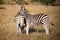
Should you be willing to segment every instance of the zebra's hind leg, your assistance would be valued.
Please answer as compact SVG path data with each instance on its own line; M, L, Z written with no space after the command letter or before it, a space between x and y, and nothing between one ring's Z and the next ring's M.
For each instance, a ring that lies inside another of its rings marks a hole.
M43 23L43 26L46 32L46 35L49 35L49 30L48 23Z

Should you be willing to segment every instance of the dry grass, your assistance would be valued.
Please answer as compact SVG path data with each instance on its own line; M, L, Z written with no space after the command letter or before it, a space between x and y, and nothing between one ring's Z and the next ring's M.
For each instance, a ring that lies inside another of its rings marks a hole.
M49 6L35 5L25 5L26 9L29 10L30 13L33 14L44 13L48 14L48 15L55 25L56 26L53 26L49 25L51 32L50 30L50 35L48 36L45 34L46 33L41 31L44 30L44 28L42 27L34 27L38 30L40 30L40 32L33 32L28 35L24 34L20 34L22 35L16 33L16 26L14 22L14 17L18 11L19 11L20 7L19 5L0 5L0 7L2 7L0 10L0 40L60 40L60 34L59 30L60 26L59 28L60 24L59 26L60 22L59 19L60 21L59 17L60 19L60 6ZM3 7L4 7L4 8L3 9ZM43 30L41 30L41 29L42 29Z

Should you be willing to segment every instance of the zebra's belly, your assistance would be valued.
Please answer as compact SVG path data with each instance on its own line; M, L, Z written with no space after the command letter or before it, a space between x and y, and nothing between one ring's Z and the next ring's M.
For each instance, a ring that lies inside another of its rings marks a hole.
M38 26L42 23L35 21L37 22L31 22L30 25L33 26Z

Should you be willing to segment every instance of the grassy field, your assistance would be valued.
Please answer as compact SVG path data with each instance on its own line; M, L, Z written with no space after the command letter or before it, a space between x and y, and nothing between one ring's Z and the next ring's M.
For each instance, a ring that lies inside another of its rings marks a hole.
M45 31L43 31L44 29L41 25L37 27L35 27L33 28L37 30L38 31L34 31L29 34L30 35L22 34L17 34L16 31L16 26L14 21L14 17L20 9L21 6L19 5L0 5L0 40L60 40L60 6L50 6L36 5L25 5L26 9L29 10L30 14L34 14L33 15L35 14L44 13L48 15L50 19L50 21L51 19L53 24L54 22L55 26L49 25L50 31L50 35L49 36L45 34ZM41 26L41 27L40 28L40 26Z

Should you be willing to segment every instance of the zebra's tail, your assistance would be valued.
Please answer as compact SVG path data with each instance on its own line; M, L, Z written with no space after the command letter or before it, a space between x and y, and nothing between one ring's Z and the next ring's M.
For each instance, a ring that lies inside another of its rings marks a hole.
M52 23L49 23L53 26L56 26Z
M51 24L55 30L56 29L55 25L56 26L54 23L50 22L50 26Z

